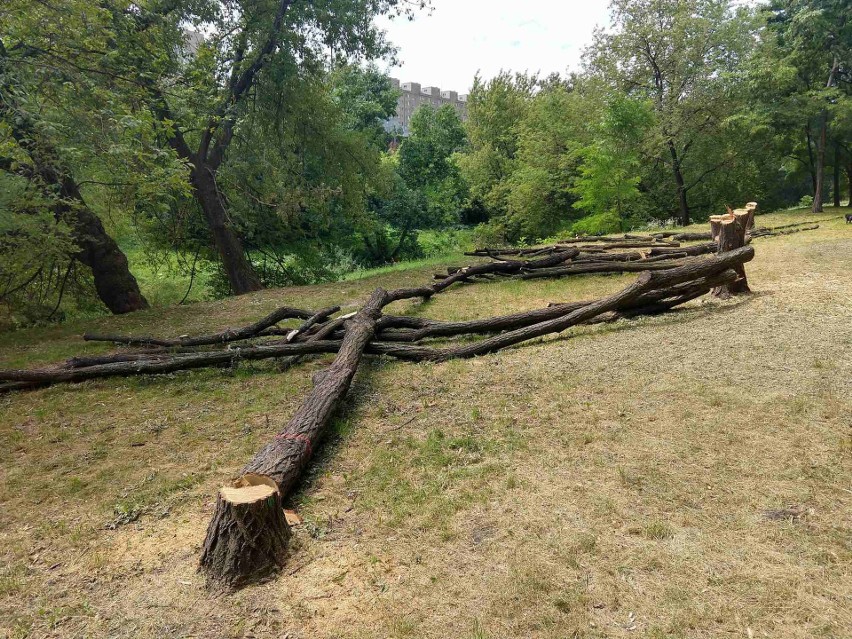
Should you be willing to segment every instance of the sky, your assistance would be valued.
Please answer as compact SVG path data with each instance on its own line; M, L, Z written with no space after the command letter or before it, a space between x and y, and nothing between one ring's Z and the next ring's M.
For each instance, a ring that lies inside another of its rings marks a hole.
M467 93L477 72L487 79L504 70L550 73L579 69L583 48L591 42L595 26L606 27L609 23L608 0L432 0L432 13L419 12L414 21L381 19L377 24L388 31L389 38L399 49L400 66L389 68L390 74L404 82L418 82L424 86L437 86L443 89Z

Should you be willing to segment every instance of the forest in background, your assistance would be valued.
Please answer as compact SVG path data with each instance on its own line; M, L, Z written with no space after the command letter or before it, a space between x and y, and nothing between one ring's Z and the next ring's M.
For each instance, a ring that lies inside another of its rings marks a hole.
M398 95L378 66L393 59L396 51L373 22L380 14L415 20L429 3L403 0L43 0L5 0L0 15L0 326L11 327L86 313L122 313L148 307L133 272L143 268L179 273L214 298L271 287L333 281L360 269L455 252L462 246L531 243L560 234L596 234L702 221L733 203L757 200L766 211L800 205L818 211L847 201L852 185L852 30L846 0L780 0L742 7L726 0L612 0L612 27L596 32L578 71L561 77L508 73L475 80L464 123L451 107L418 110L404 138L384 126L395 110Z

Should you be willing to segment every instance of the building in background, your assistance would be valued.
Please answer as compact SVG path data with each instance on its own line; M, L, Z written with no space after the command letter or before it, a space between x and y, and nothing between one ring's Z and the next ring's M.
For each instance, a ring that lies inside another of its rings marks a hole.
M412 82L402 83L396 78L390 78L393 87L401 91L397 107L397 115L388 122L388 131L401 131L403 135L408 135L411 118L418 108L424 105L429 105L435 108L448 104L452 106L464 122L467 118L467 95L460 95L455 91L442 91L437 87L422 87L421 84Z

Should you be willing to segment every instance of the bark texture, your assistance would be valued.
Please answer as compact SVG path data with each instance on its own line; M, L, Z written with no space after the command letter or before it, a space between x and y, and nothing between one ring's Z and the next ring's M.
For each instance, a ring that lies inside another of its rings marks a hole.
M230 588L236 588L267 577L284 564L291 531L286 521L280 492L274 483L263 477L247 475L219 491L214 517L209 526L203 547L200 568L214 582Z
M719 253L724 254L741 249L746 243L746 226L748 218L748 212L735 212L731 219L725 219L720 223L719 240ZM726 299L734 295L750 292L744 267L741 263L733 267L738 276L735 282L718 286L713 292L714 296Z

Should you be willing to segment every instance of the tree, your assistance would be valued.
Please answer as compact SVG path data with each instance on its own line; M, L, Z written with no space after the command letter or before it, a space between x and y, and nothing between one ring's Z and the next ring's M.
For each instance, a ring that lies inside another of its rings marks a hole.
M576 174L578 161L574 153L578 147L589 142L587 114L593 104L577 91L563 83L552 81L543 85L530 101L524 113L516 125L517 147L511 175L506 180L507 191L504 230L507 239L514 241L524 238L533 240L553 234L571 215L572 196L570 186Z
M670 172L679 220L687 225L691 218L689 192L728 163L727 157L704 165L693 161L693 149L702 138L712 137L730 112L727 82L747 51L750 39L751 21L746 10L731 12L729 0L613 0L610 5L615 29L613 33L598 32L594 44L587 53L588 70L597 80L631 96L652 100L657 124L657 142L654 161L666 164Z
M385 129L385 123L396 114L399 91L393 87L388 76L382 73L373 65L364 68L350 64L344 64L331 73L332 95L346 116L345 127L351 130L364 132L371 143L383 149L387 148L388 134Z
M624 230L624 222L629 213L629 208L641 195L639 190L641 158L639 151L641 142L653 121L651 107L648 103L617 97L609 104L596 132L595 141L577 152L582 161L577 179L571 191L581 198L573 204L574 208L590 212L595 217L594 230L608 232Z
M398 150L398 172L408 187L423 194L428 206L429 226L458 223L460 214L467 198L467 190L453 155L463 149L467 141L465 130L456 110L451 105L444 105L436 109L425 105L414 113L410 123L410 136L404 139Z
M229 198L220 186L219 174L236 137L253 125L252 104L261 90L261 78L269 88L287 77L321 67L332 50L335 59L375 58L392 53L371 18L384 13L409 13L426 3L403 0L258 0L223 3L216 0L158 0L130 5L122 0L81 0L33 5L27 0L10 0L14 27L9 48L17 65L38 64L58 82L85 76L122 95L125 102L150 111L159 136L186 170L188 181L211 234L234 294L258 289L261 285L229 214Z
M840 113L850 109L849 97L840 88L841 83L849 84L852 72L852 20L849 16L849 5L845 0L774 0L765 10L769 36L762 50L765 62L764 71L773 80L778 91L769 95L768 109L776 113L787 107L787 113L796 113L800 120L798 129L805 132L807 150L813 183L813 213L823 211L824 184L826 157L832 119Z
M86 204L77 182L65 166L57 151L39 130L32 115L24 108L15 86L15 78L9 71L7 53L0 41L0 120L7 128L9 136L18 147L8 154L0 153L0 170L25 178L41 192L41 200L34 209L50 208L55 220L68 228L74 249L68 251L72 257L91 269L98 296L113 313L120 314L147 308L148 304L140 291L136 280L130 272L127 259L114 240L106 232L100 219ZM45 228L48 245L56 235ZM32 215L28 210L24 206L24 215ZM64 290L59 290L60 301Z
M466 127L469 143L467 149L458 159L462 175L469 186L471 201L481 203L493 218L503 216L507 210L507 181L513 172L519 141L518 125L526 112L539 85L539 77L520 74L513 75L507 72L502 72L487 82L477 75L468 100L468 117Z

